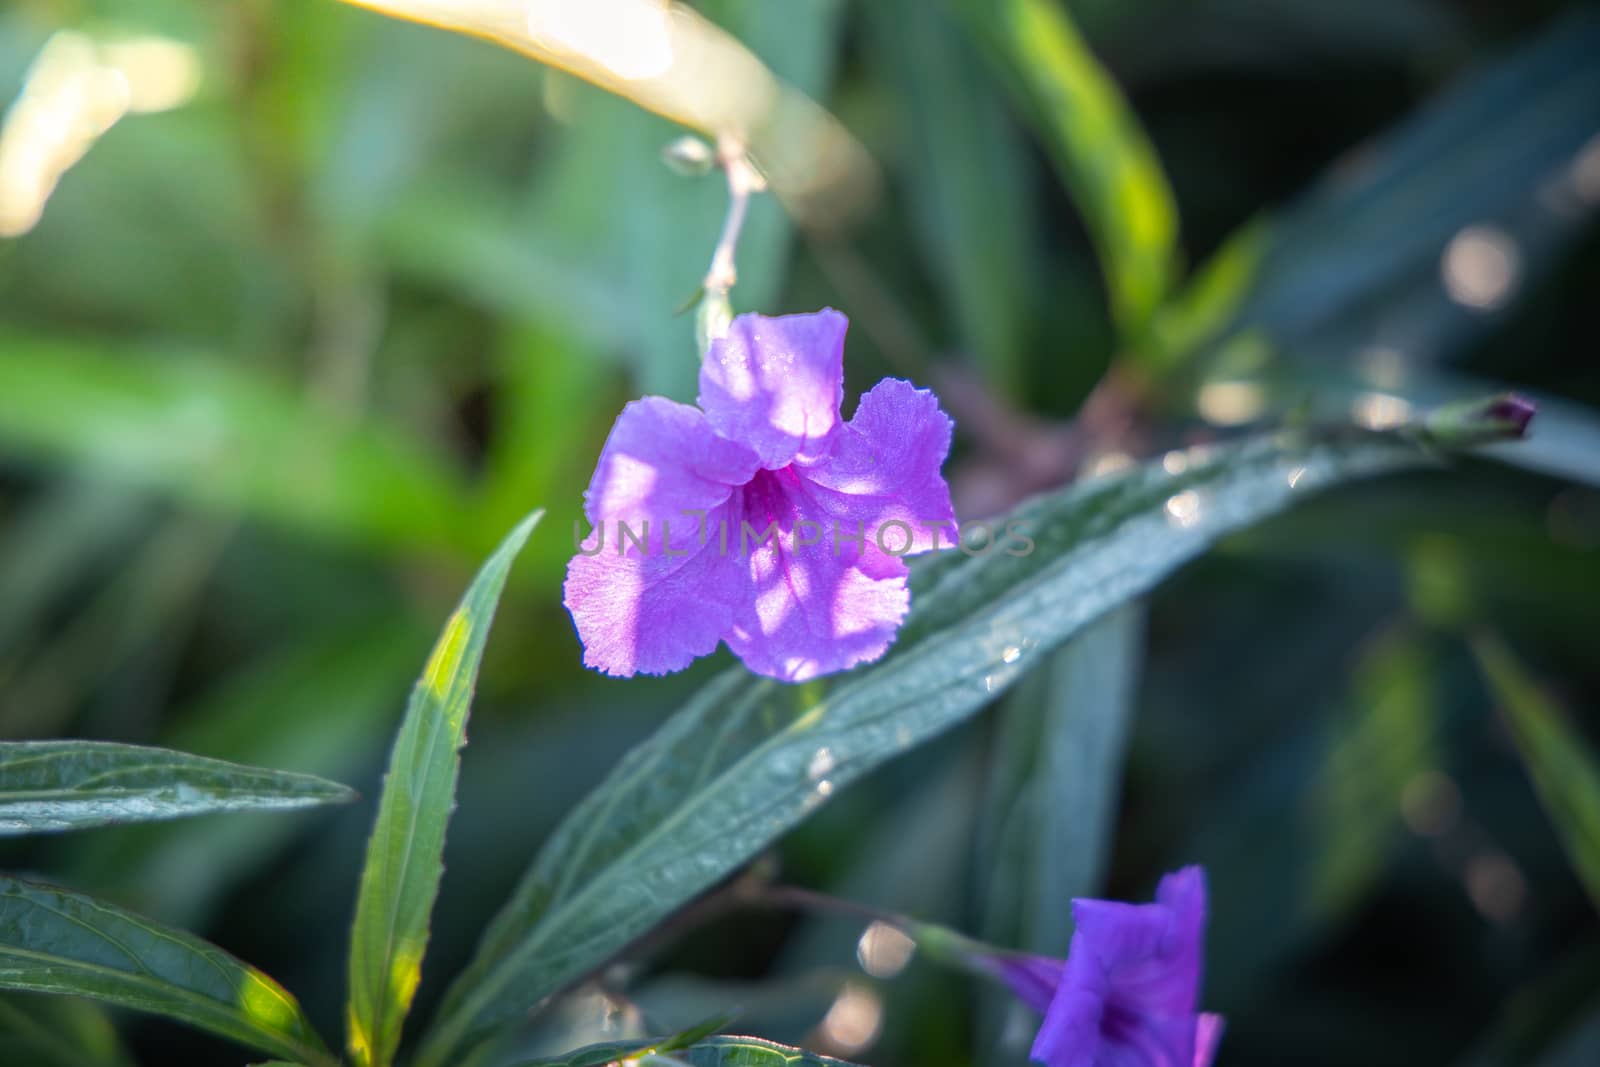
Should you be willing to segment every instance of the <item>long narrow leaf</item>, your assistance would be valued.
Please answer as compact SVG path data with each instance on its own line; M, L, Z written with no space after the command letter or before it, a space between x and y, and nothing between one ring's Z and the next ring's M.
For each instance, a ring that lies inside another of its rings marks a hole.
M442 1067L498 1026L585 974L737 868L823 804L840 787L974 714L1047 652L1108 611L1139 595L1225 534L1277 513L1316 490L1422 461L1421 454L1395 437L1366 435L1328 439L1276 436L1180 455L1025 503L997 528L1027 532L1032 547L1015 555L998 548L970 559L952 551L921 561L913 574L913 612L889 657L868 668L804 687L786 687L734 671L715 681L621 764L552 837L449 995L419 1054L425 1067Z
M360 884L350 957L349 1050L359 1066L388 1065L398 1047L402 1025L419 981L432 910L443 872L442 856L448 820L454 808L459 761L478 672L495 610L514 559L543 515L537 511L511 532L481 569L445 627L412 694L392 754Z
M156 748L92 741L43 741L39 742L0 742L0 835L69 830L109 824L164 820L216 812L279 811L353 800L355 795L349 788L314 776L247 766Z
M164 1015L294 1062L320 1067L336 1062L313 1030L294 998L270 978L200 939L80 894L0 876L0 988L85 997L143 1011Z
M1540 797L1561 838L1575 870L1596 903L1600 907L1600 768L1582 736L1565 720L1558 706L1544 693L1507 646L1496 637L1482 633L1474 638L1471 644L1487 682L1504 709L1511 732Z
M1116 319L1126 332L1139 333L1165 297L1175 276L1178 222L1175 198L1151 144L1113 80L1094 57L1062 6L1050 0L960 0L976 30L989 36L1041 129L1049 150L1094 239L1106 278Z
M989 840L981 869L987 873L984 901L984 938L989 941L1056 958L1066 956L1071 933L1071 899L1097 894L1107 859L1120 791L1125 751L1132 723L1144 632L1143 606L1132 603L1101 618L1081 632L1013 691L1006 714L989 805ZM1028 1050L1007 1037L1031 1038L1031 1026L1003 1026L1000 1011L1025 1010L1012 997L1002 994L992 998L991 1024L980 1038L989 1062L1026 1064Z

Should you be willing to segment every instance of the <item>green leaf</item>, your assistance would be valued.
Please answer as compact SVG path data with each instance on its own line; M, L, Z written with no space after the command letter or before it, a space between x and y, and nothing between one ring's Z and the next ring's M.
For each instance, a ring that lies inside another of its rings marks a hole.
M1129 604L1093 622L1020 684L1009 698L996 755L995 784L987 805L990 825L981 870L991 872L984 897L983 937L985 941L1064 959L1071 937L1070 899L1096 895L1103 878L1116 817L1125 755L1134 713L1144 629L1143 607ZM1027 1064L1027 1047L1006 1048L1008 1034L1030 1036L1033 1028L1002 1025L999 1012L1027 1010L1003 991L996 991L994 1019L981 1038L987 1062Z
M670 1041L654 1044L637 1042L604 1044L577 1051L564 1057L527 1062L519 1067L604 1067L621 1062L636 1063L641 1067L736 1067L849 1067L845 1062L751 1037L721 1037L695 1043L687 1048L679 1048Z
M1475 1042L1473 1051L1459 1061L1459 1067L1500 1067L1532 1064L1541 1067L1574 1067L1595 1062L1595 1056L1562 1058L1563 1046L1585 1041L1598 1053L1600 1049L1600 946L1580 942L1549 966L1542 967L1532 979L1513 989L1498 1008L1494 1019Z
M94 899L59 889L0 876L0 988L85 997L170 1017L274 1055L318 1067L336 1062L312 1029L294 998L272 979L204 941Z
M241 663L234 673L178 711L162 740L167 746L224 759L256 758L262 762L335 779L367 774L372 756L392 737L394 710L404 699L408 676L434 636L432 619L425 626L405 612L380 613L381 617L354 623L307 628L256 661ZM114 888L117 899L154 918L189 929L202 928L228 889L275 861L304 828L297 816L242 816L235 819L212 819L147 825L76 841L66 869L69 883Z
M1198 409L1209 417L1214 414L1208 396L1249 412L1249 420L1219 419L1225 423L1282 417L1292 412L1320 419L1334 419L1393 410L1406 411L1481 400L1486 394L1509 389L1507 384L1416 365L1397 364L1369 367L1348 363L1314 365L1281 363L1259 372L1220 375L1202 386L1198 395ZM1495 443L1481 450L1483 456L1537 473L1600 487L1600 411L1541 391L1517 387L1516 392L1534 402L1537 412L1525 439Z
M1175 199L1150 142L1113 80L1097 61L1062 6L1050 0L961 0L975 31L989 36L1041 130L1047 147L1091 233L1105 274L1115 318L1126 334L1138 336L1166 296L1176 274L1178 217Z
M535 512L514 529L485 563L444 628L415 688L394 745L360 883L349 964L348 1047L360 1067L389 1065L399 1044L403 1022L419 982L432 909L443 873L442 857L447 826L455 801L459 761L478 672L494 612L515 557L544 513Z
M1541 800L1555 826L1575 870L1595 902L1600 907L1600 769L1581 734L1565 718L1558 706L1533 680L1511 650L1498 637L1485 633L1474 636L1471 644L1485 678L1505 712L1508 725Z
M289 810L327 803L349 802L355 795L349 788L314 776L251 767L157 748L90 741L45 741L37 742L0 742L0 835L69 830L110 824L163 820L217 812Z
M437 460L433 451L394 427L371 420L345 421L307 402L284 384L221 360L146 357L143 353L78 345L10 332L0 334L0 451L88 470L168 493L192 506L249 516L358 544L433 549L455 545L465 494L460 474Z
M835 790L977 712L1039 659L1098 617L1139 595L1225 534L1278 512L1317 489L1416 463L1421 455L1392 436L1276 436L1185 453L1036 498L998 525L1000 547L972 558L953 550L919 561L913 572L913 610L889 656L870 667L795 688L733 670L715 681L623 762L551 838L448 996L422 1047L420 1063L432 1067L455 1062L464 1048L592 969L736 869L819 807ZM1007 529L1030 538L1031 552L1005 537Z
M7 1067L129 1067L133 1063L120 1043L113 1022L100 1005L79 998L42 996L29 994L8 994L0 998L0 1044L5 1048Z
M1006 394L1021 400L1027 344L1026 326L1037 269L1032 246L1034 232L1025 144L1005 108L1004 98L988 78L980 52L943 4L912 0L880 0L863 8L878 45L875 55L890 73L899 103L897 117L906 130L907 156L901 167L930 262L966 351L986 369L989 382Z
M1270 225L1251 292L1226 331L1231 338L1261 330L1292 359L1337 364L1377 345L1390 363L1397 358L1431 366L1467 351L1496 320L1486 313L1515 298L1585 230L1578 166L1600 122L1600 67L1592 59L1600 45L1600 16L1582 7L1570 10L1504 56L1457 80L1444 93L1361 151L1359 167L1338 164ZM1494 254L1511 256L1505 287L1486 291L1479 306L1452 300L1440 277L1450 243L1472 230Z

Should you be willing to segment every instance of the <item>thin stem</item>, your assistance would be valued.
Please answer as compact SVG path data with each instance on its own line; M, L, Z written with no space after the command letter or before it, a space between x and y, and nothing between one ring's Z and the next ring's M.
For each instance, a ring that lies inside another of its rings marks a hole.
M730 197L730 201L723 228L704 282L706 294L725 297L737 281L736 258L737 246L747 215L751 195L765 188L765 182L749 160L742 143L726 137L718 144L718 161L726 176Z
M841 914L872 921L882 922L908 933L917 925L905 918L870 906L796 886L784 885L762 885L751 890L749 899L756 903L774 907L802 911Z
M737 246L747 215L751 195L765 188L765 181L746 156L743 144L725 137L718 145L718 161L727 178L730 201L722 232L702 287L703 293L696 324L697 337L701 358L706 358L712 342L726 335L733 317L728 294L737 280L736 258Z
M903 915L796 886L765 884L746 890L745 900L756 904L812 912L840 914L885 924L907 936L930 958L969 972L991 978L996 975L989 960L1020 959L1030 958L1030 954L981 942L946 927L918 921Z

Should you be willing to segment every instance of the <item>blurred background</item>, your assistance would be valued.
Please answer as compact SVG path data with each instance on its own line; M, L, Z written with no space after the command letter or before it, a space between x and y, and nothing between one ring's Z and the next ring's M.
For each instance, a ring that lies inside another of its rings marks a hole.
M784 878L1041 951L1065 949L1067 899L1040 899L1040 883L1139 899L1164 869L1206 863L1214 893L1206 1005L1230 1016L1221 1064L1600 1063L1600 924L1505 724L1504 692L1535 684L1582 745L1600 692L1600 445L1588 407L1600 403L1600 12L1594 4L1473 0L1081 0L1066 7L1089 48L1031 56L960 0L707 0L694 6L839 119L876 168L876 192L809 208L800 225L762 196L740 250L736 308L777 313L834 305L851 315L847 396L890 374L939 388L959 427L949 472L964 519L995 513L1035 490L1249 426L1331 411L1377 426L1415 405L1509 382L1546 402L1534 474L1481 461L1341 491L1230 541L1116 620L1106 687L1125 686L1138 711L1130 733L1064 752L1041 741L1072 692L1047 665L977 721L840 795L764 864ZM673 678L620 682L585 674L559 589L592 463L621 404L644 391L694 399L693 298L727 204L720 179L674 175L660 153L683 130L621 98L493 45L324 0L8 0L0 17L0 646L0 736L122 739L324 775L359 786L368 802L333 814L250 816L88 832L4 847L0 861L199 931L278 977L335 1033L357 866L387 745L431 639L486 550L532 507L550 512L516 570L483 670L419 1019L555 821L727 656ZM1028 1028L970 979L940 971L852 921L757 911L688 924L549 1014L542 1040L581 1042L605 1019L682 1026L740 1003L739 1028L885 1067L1004 1063ZM157 1020L120 1018L121 1048L87 1006L0 1001L0 1032L59 1017L81 1048L16 1063L245 1063L247 1054ZM1039 62L1126 96L1065 118L1035 91ZM1127 767L1094 811L1056 790L1088 752ZM1118 241L1150 238L1160 254L1118 258ZM1065 861L1066 883L1028 874Z

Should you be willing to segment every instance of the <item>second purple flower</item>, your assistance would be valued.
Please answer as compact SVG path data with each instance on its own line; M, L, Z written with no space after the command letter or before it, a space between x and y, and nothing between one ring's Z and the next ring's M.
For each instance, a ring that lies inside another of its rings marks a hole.
M950 447L952 424L931 392L888 378L864 394L851 421L841 419L845 316L832 309L784 317L738 316L725 337L714 342L701 369L699 408L651 396L627 405L614 426L585 497L585 514L601 544L580 550L569 564L564 599L585 648L585 664L615 676L677 671L725 641L753 672L799 682L880 657L891 644L908 607L904 555L955 543L954 515L941 469Z

